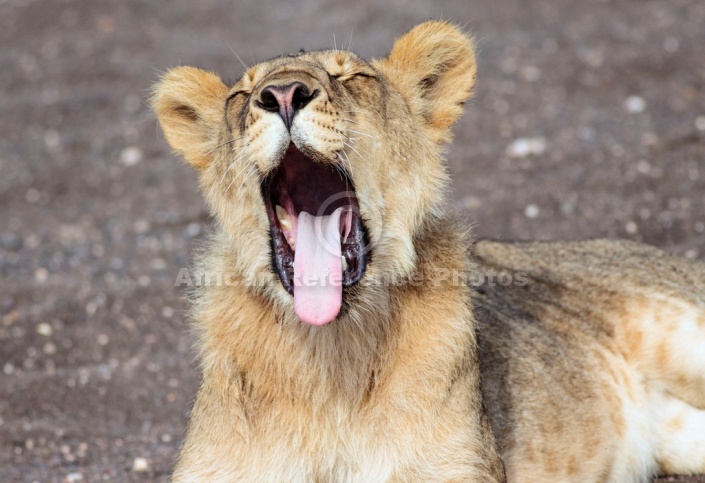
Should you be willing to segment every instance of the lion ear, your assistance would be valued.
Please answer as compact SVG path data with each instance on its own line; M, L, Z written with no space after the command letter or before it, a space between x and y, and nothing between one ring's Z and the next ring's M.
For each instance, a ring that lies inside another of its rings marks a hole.
M396 41L389 56L379 62L378 66L386 75L389 81L397 87L407 102L413 114L419 116L437 142L448 142L451 137L450 128L462 114L464 102L468 99L476 80L476 64L473 44L470 38L453 25L442 21L428 21L417 26Z
M166 138L173 150L184 157L189 164L200 170L207 167L211 159L210 155L217 142L224 117L224 108L228 90L217 75L192 67L178 67L169 71L154 88L151 105L157 116Z

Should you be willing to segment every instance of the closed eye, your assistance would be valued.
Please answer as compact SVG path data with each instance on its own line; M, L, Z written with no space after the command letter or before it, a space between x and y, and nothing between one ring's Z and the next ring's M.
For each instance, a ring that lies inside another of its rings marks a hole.
M239 90L229 94L229 95L226 100L226 106L230 104L229 103L240 95L248 96L251 92L247 90Z
M364 71L356 71L354 72L347 72L340 74L329 74L331 78L338 80L340 82L345 82L352 79L359 77L365 78L376 79L377 77L375 73Z

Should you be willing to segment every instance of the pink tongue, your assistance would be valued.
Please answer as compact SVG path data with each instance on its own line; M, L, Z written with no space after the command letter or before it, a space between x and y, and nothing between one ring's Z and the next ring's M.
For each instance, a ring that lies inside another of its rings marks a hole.
M299 213L295 246L294 271L294 301L296 314L304 322L319 326L331 322L339 313L342 301L342 268L340 234L340 219L342 207L329 216L313 216L306 212Z

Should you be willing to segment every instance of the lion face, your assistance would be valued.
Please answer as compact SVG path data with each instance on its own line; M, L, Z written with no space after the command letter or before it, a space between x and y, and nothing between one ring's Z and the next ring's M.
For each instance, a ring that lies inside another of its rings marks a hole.
M286 55L251 67L234 86L226 87L216 75L185 66L170 71L156 88L153 104L170 145L200 172L201 187L223 231L221 238L232 254L232 269L251 290L264 294L285 309L293 308L300 320L318 326L337 318L343 306L351 310L367 295L380 290L365 289L365 279L408 276L415 265L414 235L428 218L440 213L447 176L442 161L442 144L450 139L450 128L460 114L475 80L475 61L470 40L450 24L427 21L397 41L389 57L367 62L352 53L332 50Z

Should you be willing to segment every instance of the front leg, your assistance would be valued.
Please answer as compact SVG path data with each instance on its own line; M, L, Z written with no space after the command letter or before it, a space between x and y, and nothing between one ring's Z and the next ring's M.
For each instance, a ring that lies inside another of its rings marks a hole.
M227 378L217 375L204 374L204 378L190 417L187 435L180 452L172 479L173 483L183 483L201 481L215 482L224 481L248 481L247 469L242 463L247 460L245 452L249 446L248 441L251 437L245 409L242 402L240 389L229 383Z
M420 481L429 482L478 482L501 483L506 481L503 463L494 449L495 445L494 439L489 433L483 436L478 440L476 436L472 437L472 441L466 439L466 435L459 435L451 440L440 441L431 443L436 447L432 448L430 443L427 448L429 453L421 454L416 453L414 463L402 469L395 471L389 481L395 483Z

